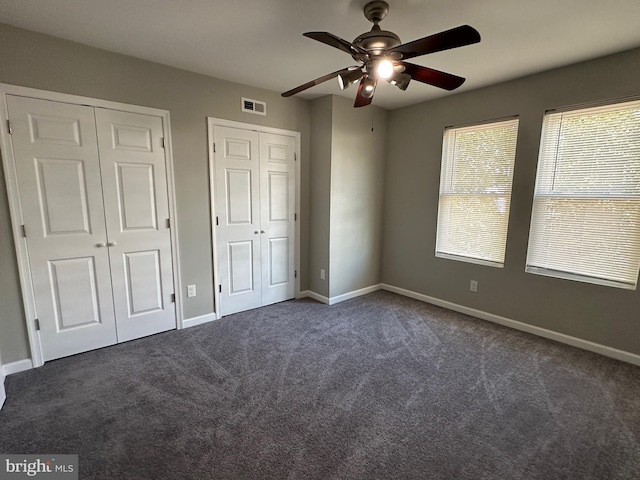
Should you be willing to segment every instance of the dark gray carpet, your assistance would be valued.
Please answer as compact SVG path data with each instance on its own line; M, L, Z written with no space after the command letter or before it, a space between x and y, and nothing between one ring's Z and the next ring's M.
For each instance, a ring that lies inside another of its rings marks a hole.
M0 451L6 453L79 453L81 478L154 479L512 479L640 479L640 368L392 294L379 292L328 307L310 300L297 300L226 317L220 321L178 332L170 332L57 361L7 378L8 399L0 415Z

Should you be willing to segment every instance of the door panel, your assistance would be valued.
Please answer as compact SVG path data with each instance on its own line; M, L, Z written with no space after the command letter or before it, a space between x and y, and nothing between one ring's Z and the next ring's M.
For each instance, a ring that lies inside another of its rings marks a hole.
M163 307L162 288L162 278L160 274L160 253L157 249L152 251L133 252L125 254L125 264L126 268L125 279L127 286L127 292L129 308L129 317L154 311L161 311Z
M269 203L268 208L268 221L272 223L275 222L288 222L290 219L289 202L290 204L289 193L289 177L287 172L276 172L270 171L268 174L268 199Z
M267 287L273 287L282 285L288 283L290 274L291 266L289 262L289 240L286 236L281 238L269 238L268 241L269 245L268 246L269 255L267 264L271 267L269 270L269 277Z
M45 236L64 234L77 234L90 233L87 196L85 188L85 181L84 162L80 160L43 158L35 158L35 167L37 179L37 193L41 204L40 208Z
M101 322L98 306L98 294L96 282L95 265L92 257L54 260L49 262L50 280L53 293L54 309L57 331L68 330L73 328Z
M253 240L248 241L228 242L228 249L229 281L230 279L229 292L230 296L252 292L255 290L253 270L253 260L254 256L253 247Z
M54 144L60 145L81 146L80 129L81 119L70 117L58 116L57 112L53 115L47 115L32 113L28 114L30 131L31 143L51 145Z
M116 163L116 180L117 184L120 219L120 231L124 232L136 230L149 230L154 231L158 230L158 218L155 201L156 196L154 180L154 165Z
M295 199L295 137L271 134L260 132L261 174L261 193L261 230L265 232L262 236L261 250L262 264L262 304L266 305L294 298L295 294L294 259L294 244L295 224L294 219Z
M160 117L97 108L95 111L103 188L110 260L118 336L118 341L124 341L176 328L175 308L170 298L173 291L173 280L167 187L164 149L162 145L163 129Z
M259 186L260 172L258 138L257 132L235 128L215 127L214 136L216 145L222 146L215 159L215 200L219 217L219 225L217 229L218 265L220 271L221 290L219 311L225 315L261 306L260 275L260 251Z
M103 202L93 108L83 106L8 95L7 103L13 130L12 140L31 271L37 316L40 324L40 340L45 361L113 344L117 342L108 256Z
M152 139L153 133L150 127L112 123L111 126L112 129L111 134L113 138L113 148L116 150L130 151L147 152L152 152Z
M252 177L252 170L241 170L228 168L226 171L226 185L227 223L230 225L250 225L254 224L252 210L252 187L251 183Z

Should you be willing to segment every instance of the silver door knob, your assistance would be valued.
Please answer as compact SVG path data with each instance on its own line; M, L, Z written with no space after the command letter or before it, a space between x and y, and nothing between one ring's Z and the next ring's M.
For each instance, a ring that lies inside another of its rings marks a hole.
M118 244L114 241L110 242L108 242L108 246L110 247L115 246Z
M96 244L96 247L101 248L101 247L105 247L107 246L105 242L101 242Z

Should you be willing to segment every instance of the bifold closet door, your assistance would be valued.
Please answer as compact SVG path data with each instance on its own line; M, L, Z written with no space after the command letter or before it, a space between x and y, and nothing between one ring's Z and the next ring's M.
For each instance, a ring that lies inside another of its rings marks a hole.
M175 328L176 324L175 305L171 300L173 281L166 173L162 118L153 116L16 96L7 96L20 200L44 361L67 356Z
M176 328L175 308L171 300L173 281L168 201L162 119L158 117L97 108L95 109L108 241L118 338L120 342Z
M117 340L101 183L100 168L93 107L89 107L15 96L6 96L13 133L12 139L29 260L44 361L114 344Z
M214 159L215 193L217 224L217 254L220 283L220 313L226 315L293 298L295 294L294 251L295 164L294 160L295 138L245 129L215 126L214 131L216 150Z

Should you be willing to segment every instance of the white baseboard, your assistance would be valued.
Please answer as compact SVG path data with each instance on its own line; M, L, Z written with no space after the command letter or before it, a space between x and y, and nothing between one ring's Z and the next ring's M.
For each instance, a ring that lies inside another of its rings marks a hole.
M381 288L385 290L455 311L515 329L529 333L603 355L612 358L640 366L640 355L606 346L582 339L543 328L531 325L521 322L450 302L401 288L385 284L381 284Z
M329 305L330 303L330 299L315 292L308 290L300 292L297 298L311 298L322 303Z
M2 367L2 374L6 376L24 371L29 370L33 368L33 364L31 358L5 364Z
M182 327L183 329L210 322L218 319L216 312L186 319L183 320Z
M349 299L357 297L380 290L382 287L381 283L357 290L329 298L312 291L308 290L300 292L297 298L311 298L327 305L333 305Z
M9 363L8 364L0 365L0 409L2 409L6 399L6 392L4 383L5 381L5 377L11 374L18 373L22 371L29 370L33 368L33 364L31 359L26 359L18 361Z
M333 297L329 298L329 305L333 305L341 302L347 300L364 295L380 290L383 286L381 284L377 284L357 290L349 292Z

